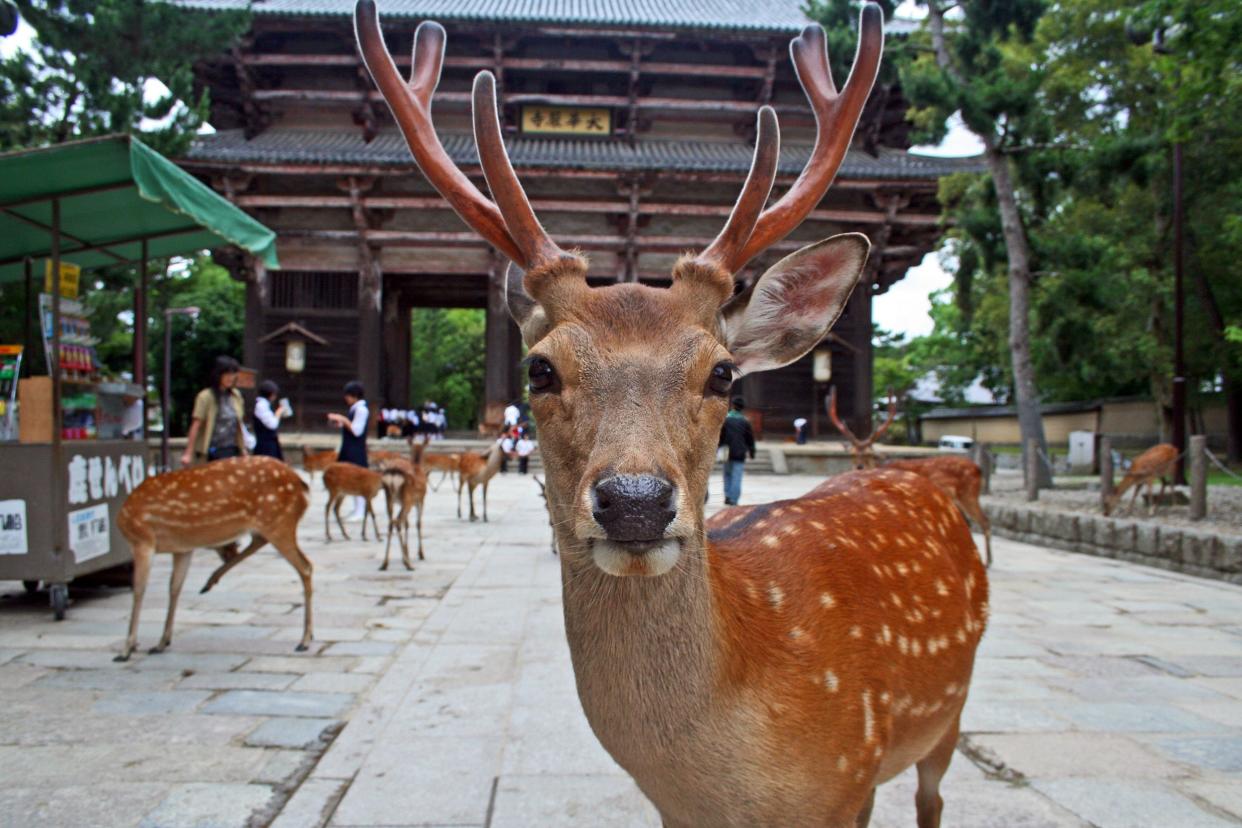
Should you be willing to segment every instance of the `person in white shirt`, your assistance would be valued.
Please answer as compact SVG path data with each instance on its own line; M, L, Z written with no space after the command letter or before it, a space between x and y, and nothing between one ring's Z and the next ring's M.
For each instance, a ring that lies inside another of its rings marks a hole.
M518 459L518 469L520 474L526 474L528 470L529 459L535 448L535 443L527 436L525 432L521 432L519 437L514 446Z
M515 428L504 433L500 441L502 452L500 471L503 474L507 473L509 460L517 458L516 445L517 440Z
M340 427L342 437L341 446L338 452L338 461L355 464L364 468L368 467L366 434L369 418L369 410L366 403L364 388L360 382L350 381L344 388L345 401L349 407L347 415L332 413L327 414L329 422ZM350 516L351 520L361 519L365 513L365 500L360 496L355 498L355 512Z
M253 424L255 435L255 443L253 454L272 457L283 460L283 455L277 433L280 425L281 418L288 415L288 411L284 405L276 403L279 393L279 388L273 380L266 380L259 385L255 402ZM273 411L273 404L277 405Z
M503 418L503 424L506 430L518 424L520 416L520 410L515 403L511 403L504 409Z

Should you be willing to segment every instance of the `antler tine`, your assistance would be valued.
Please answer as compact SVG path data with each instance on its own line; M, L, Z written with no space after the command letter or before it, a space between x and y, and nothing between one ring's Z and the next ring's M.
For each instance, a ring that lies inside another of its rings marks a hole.
M883 50L883 15L878 5L868 2L860 12L859 39L854 62L844 88L839 95L832 79L823 29L817 24L808 25L801 35L791 42L790 49L797 75L814 113L817 131L814 147L805 167L790 189L776 202L762 212L747 243L729 265L734 274L756 255L791 232L819 202L831 184L850 144L864 105L874 84Z
M770 195L778 166L780 141L778 119L772 107L765 105L758 111L756 141L750 171L728 220L719 235L697 258L701 261L727 268L749 239L757 221Z
M835 428L847 438L857 449L865 445L854 434L850 428L840 419L837 410L835 384L830 390L828 408L829 417Z
M565 252L552 241L538 220L512 166L502 139L495 89L495 79L490 71L481 71L474 79L472 102L475 139L484 176L511 236L524 256L520 263L524 269L529 270L560 258Z
M872 434L868 441L869 444L873 444L882 438L895 420L896 412L896 400L892 387L889 390L889 401L887 417L884 423L877 429Z
M460 170L448 155L435 132L430 113L432 95L439 81L447 35L438 23L426 21L419 25L415 33L411 81L407 84L401 77L383 39L375 0L358 0L355 9L355 27L356 37L363 60L403 133L418 166L433 187L447 200L463 221L512 260L521 263L525 261L522 251L510 235L501 212Z

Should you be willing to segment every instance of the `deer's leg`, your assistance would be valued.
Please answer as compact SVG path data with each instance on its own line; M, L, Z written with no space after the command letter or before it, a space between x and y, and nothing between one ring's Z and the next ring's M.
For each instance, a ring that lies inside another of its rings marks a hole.
M389 509L389 520L387 534L387 538L383 562L379 568L380 571L386 571L388 567L389 563L391 544L393 536L395 522L391 512L391 503Z
M939 784L948 768L957 745L960 719L955 721L929 754L916 763L918 778L918 786L915 798L917 821L918 828L940 828L943 801L939 793Z
M423 507L421 503L417 504L416 521L416 527L418 548L417 549L419 561L425 560L421 528ZM407 538L408 536L408 526L407 528Z
M300 549L296 541L296 527L275 534L269 539L282 555L296 570L301 580L304 594L304 627L302 639L294 650L299 652L306 651L312 638L312 606L313 586L312 581L313 565Z
M330 492L325 507L324 515L325 525L325 537L326 541L331 541L330 530L330 515L334 498Z
M150 572L151 559L155 551L153 543L134 543L132 551L133 555L133 569L132 582L133 604L128 635L121 653L114 657L114 661L123 662L128 660L136 646L139 619L142 602Z
M488 522L487 505L487 496L489 481L484 481L482 485L482 496L483 518L483 522Z
M149 654L157 654L162 652L170 645L176 608L179 598L192 558L192 551L176 553L173 556L173 569L170 577L169 596L169 602L163 634L157 646L150 649Z
M1151 504L1150 514L1154 515L1156 510L1156 505L1165 495L1168 484L1166 478L1162 477L1160 479L1161 485L1159 495L1152 499ZM1152 484L1152 489L1154 489L1154 480Z
M1143 485L1139 484L1134 489L1128 512L1132 515L1136 507L1137 500L1143 489Z
M474 484L468 484L468 493L470 512L469 520L473 522L478 520L475 510L474 503L474 493L476 488Z
M875 788L872 788L864 806L857 815L855 821L856 828L866 828L869 824L875 800Z
M207 592L217 584L223 575L264 546L267 542L266 538L256 533L252 534L251 541L247 548L240 553L232 557L214 571L201 589L200 594Z
M378 527L378 523L376 514L373 508L372 502L369 498L367 501L367 512L370 516L376 539L378 543L382 538L381 534ZM365 532L365 514L364 516L364 534Z
M459 477L457 484L457 516L459 520L462 516L461 507L461 500L462 490L464 483L464 477Z
M350 540L341 516L341 507L345 499L345 495L339 495L335 501L334 514L339 528L345 540ZM363 527L365 532L365 520Z

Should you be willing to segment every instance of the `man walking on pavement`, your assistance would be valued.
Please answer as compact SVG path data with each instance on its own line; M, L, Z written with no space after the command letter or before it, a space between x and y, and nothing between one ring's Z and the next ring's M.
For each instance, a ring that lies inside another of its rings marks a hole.
M725 505L737 505L740 498L743 470L746 457L755 458L756 450L754 435L750 424L743 414L744 400L740 397L733 397L731 409L728 413L723 424L719 442L719 446L727 446L728 451L724 466Z

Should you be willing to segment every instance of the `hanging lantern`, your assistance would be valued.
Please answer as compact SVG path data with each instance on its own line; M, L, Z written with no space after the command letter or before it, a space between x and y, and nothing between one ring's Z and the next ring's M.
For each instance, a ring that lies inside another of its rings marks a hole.
M306 348L305 340L298 338L290 338L286 340L285 365L286 371L291 374L299 374L304 371L305 366Z

